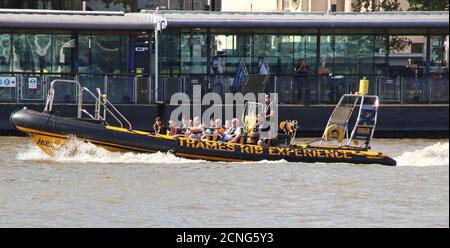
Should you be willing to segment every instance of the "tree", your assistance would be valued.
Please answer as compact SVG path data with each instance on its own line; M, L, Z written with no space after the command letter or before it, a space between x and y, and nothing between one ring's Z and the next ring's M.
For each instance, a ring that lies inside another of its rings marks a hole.
M134 5L135 7L136 5L136 0L102 0L103 3L107 6L108 6L111 4L115 5L120 4L122 4L122 6L125 12L131 12L135 11Z
M377 12L382 10L385 11L401 11L399 0L357 0L356 4L351 4L355 12L361 12L361 10L365 10L367 12ZM412 41L406 37L396 36L391 36L389 41L390 45L390 51L403 51L412 44Z
M364 10L368 12L377 12L382 10L385 11L402 11L399 0L383 0L385 1L379 0L357 0L356 3L352 3L352 6L355 12L361 12L361 10Z
M449 9L449 1L447 0L408 0L410 6L409 10L414 11L448 11Z

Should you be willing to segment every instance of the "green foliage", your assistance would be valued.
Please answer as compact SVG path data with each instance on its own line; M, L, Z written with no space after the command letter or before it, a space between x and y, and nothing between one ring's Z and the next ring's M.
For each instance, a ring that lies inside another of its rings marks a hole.
M132 5L133 7L133 2L136 0L102 0L103 3L107 6L109 6L111 4L116 5L121 4L124 10L124 11L128 12L132 12L133 10Z
M402 11L401 7L400 9L400 4L398 0L393 0L391 1L384 1L380 4L380 8L381 8L385 11Z
M383 0L385 1L377 0L357 0L356 3L352 3L352 7L356 12L360 12L361 10L369 12L375 12L383 10L384 11L402 11L399 0ZM449 0L408 0L410 7L408 10L413 11L449 11Z
M395 36L391 36L390 39L389 44L390 42L390 50L393 52L399 52L403 51L412 44L412 41L406 37Z
M410 5L410 9L408 10L417 11L448 11L449 9L449 1L447 0L408 0L408 1Z
M375 0L357 0L356 3L352 3L352 6L355 12L359 12L362 10L364 10L368 12L377 12L382 10L387 11L401 11L400 4L399 0L387 0L383 1Z
M362 10L369 12L377 12L382 10L385 11L401 11L399 0L387 0L383 1L375 0L357 0L356 4L352 4L354 11L359 12ZM391 36L389 42L390 50L400 52L398 51L403 51L412 44L412 41L406 37L395 36Z

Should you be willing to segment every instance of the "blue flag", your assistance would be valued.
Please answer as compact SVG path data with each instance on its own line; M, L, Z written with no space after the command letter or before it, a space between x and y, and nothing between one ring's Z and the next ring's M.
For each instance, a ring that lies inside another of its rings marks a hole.
M243 82L245 77L247 73L245 66L245 65L241 59L237 64L236 72L232 87L234 92L234 93L243 91L242 90Z

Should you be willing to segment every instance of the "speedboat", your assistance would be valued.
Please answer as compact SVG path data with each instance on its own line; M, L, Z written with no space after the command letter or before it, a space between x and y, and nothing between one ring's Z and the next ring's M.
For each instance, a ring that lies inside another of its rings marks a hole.
M75 80L53 80L50 85L44 110L40 112L24 108L12 113L10 119L12 125L22 132L29 135L37 146L52 157L57 152L59 147L74 138L91 143L111 151L144 153L167 152L171 153L178 157L211 161L239 162L268 160L268 161L283 160L290 162L321 163L340 163L396 165L396 161L390 157L380 152L370 151L370 144L375 130L378 110L378 97L358 92L354 94L346 94L342 96L331 115L320 140L306 144L296 144L294 140L299 126L297 120L289 120L280 122L280 133L278 137L278 142L271 142L271 146L262 146L248 143L245 134L239 143L229 143L213 140L200 141L183 136L174 136L152 133L133 129L132 125L102 93L97 89L95 94ZM75 84L77 91L77 116L72 118L59 116L53 113L53 102L56 84ZM91 114L83 108L83 94L87 94L95 99L95 113ZM244 111L242 119L247 126L250 119L256 120L256 114L249 111ZM250 107L253 103L247 103L246 109L255 109ZM115 125L109 124L110 120L114 120Z

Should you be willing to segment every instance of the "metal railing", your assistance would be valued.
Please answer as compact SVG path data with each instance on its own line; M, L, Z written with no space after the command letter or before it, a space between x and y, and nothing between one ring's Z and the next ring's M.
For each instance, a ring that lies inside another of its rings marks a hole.
M0 77L15 77L17 82L15 87L0 87L0 102L33 103L45 103L51 80L74 80L79 81L81 86L86 88L93 92L98 88L103 92L107 93L109 101L113 104L136 104L169 103L172 95L181 92L186 94L192 99L194 85L201 85L201 95L211 92L215 92L225 99L225 93L232 93L233 76L223 75L211 75L201 74L183 75L175 77L160 77L156 88L154 77L148 76L125 76L115 77L106 75L102 76L88 76L64 77L53 75L18 74L20 75L0 75ZM280 104L336 104L342 94L354 92L358 89L358 83L361 77L353 75L347 75L331 77L324 77L310 76L306 78L299 78L291 76L277 76L271 75L265 91L279 93L278 99ZM419 77L410 76L386 75L367 76L370 82L370 88L369 93L379 96L381 103L416 104L449 103L449 91L448 74L432 74ZM72 84L59 85L58 90L53 97L54 103L65 104L73 104L77 102L77 93L76 86ZM90 95L84 99L85 103L94 103L95 99Z
M97 120L101 120L106 121L106 112L108 112L120 125L123 129L123 124L121 120L109 109L109 107L113 109L117 115L118 114L128 125L128 129L132 131L132 126L128 119L124 117L121 113L106 97L106 95L102 95L100 90L101 89L97 88L96 89L98 96L94 95L90 90L85 87L84 86L81 90L81 96L83 92L87 92L91 97L95 99L95 109L94 113L95 117L90 114L89 112L84 109L81 109L82 112L87 114L90 118ZM102 116L100 115L101 109L102 106L104 111Z
M120 125L123 129L123 124L121 120L125 121L128 125L128 129L132 131L132 125L112 103L108 100L106 95L102 95L100 89L96 87L97 96L93 93L86 87L82 87L80 83L76 80L72 80L54 79L50 84L50 88L48 92L44 112L52 112L55 94L55 86L57 83L64 86L69 85L74 85L76 89L77 101L77 118L82 118L82 114L84 113L92 119L106 121L107 118L106 113L108 112ZM83 109L83 93L86 92L95 100L95 109L94 116L87 111L88 110ZM103 116L100 115L101 107L104 109ZM114 112L110 110L110 108L114 110ZM117 114L121 119L116 116Z

